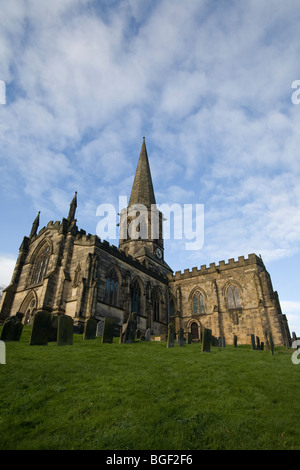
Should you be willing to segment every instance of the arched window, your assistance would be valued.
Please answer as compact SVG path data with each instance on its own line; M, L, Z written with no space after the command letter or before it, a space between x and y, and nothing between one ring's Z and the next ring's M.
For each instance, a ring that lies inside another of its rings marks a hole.
M118 305L117 304L118 294L118 284L119 286L118 277L116 271L113 269L108 275L106 279L105 295L104 300L107 304L114 306Z
M203 314L205 313L204 296L198 291L196 291L193 295L192 301L193 307L193 314Z
M50 247L48 243L45 243L40 250L37 255L36 258L34 265L34 269L32 277L32 284L37 284L42 282L46 274L47 269L50 255Z
M136 314L140 314L141 312L141 292L140 287L138 281L135 281L132 286L131 289L131 312L135 312Z
M231 309L242 308L242 304L240 295L240 291L237 286L236 286L232 284L228 287L227 292L228 308Z
M153 320L155 321L159 321L160 317L160 301L159 294L156 290L153 294Z
M169 305L169 311L170 317L173 316L174 316L175 312L175 308L173 299L171 299Z

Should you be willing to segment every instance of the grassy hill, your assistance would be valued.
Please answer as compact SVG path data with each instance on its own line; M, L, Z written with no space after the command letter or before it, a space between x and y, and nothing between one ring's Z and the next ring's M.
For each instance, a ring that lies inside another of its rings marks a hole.
M144 450L243 449L300 449L300 428L299 423L300 409L299 390L300 366L292 363L291 356L294 351L276 347L273 357L268 351L254 351L248 346L219 348L213 347L210 353L202 353L200 343L167 349L164 342L137 342L133 344L119 344L116 337L114 344L101 344L100 339L84 341L82 335L74 335L74 344L70 346L57 346L54 342L44 346L29 346L30 327L24 327L20 342L6 343L6 365L0 365L0 449L75 449Z

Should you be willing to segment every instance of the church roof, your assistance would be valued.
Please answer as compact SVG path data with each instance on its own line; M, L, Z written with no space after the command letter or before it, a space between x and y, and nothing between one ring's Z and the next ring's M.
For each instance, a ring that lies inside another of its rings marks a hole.
M133 184L130 198L129 203L129 207L135 204L142 204L149 208L152 204L156 204L149 163L146 146L145 139L143 137L143 141L139 159Z

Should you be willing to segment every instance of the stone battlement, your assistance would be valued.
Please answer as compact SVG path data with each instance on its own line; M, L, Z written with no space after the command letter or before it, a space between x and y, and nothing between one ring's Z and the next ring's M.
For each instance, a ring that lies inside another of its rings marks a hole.
M180 280L200 275L204 275L212 273L217 273L225 270L234 268L245 267L253 264L257 264L264 268L264 264L262 259L255 254L248 254L248 259L243 256L238 257L237 261L233 258L229 259L227 263L223 260L216 265L215 263L210 263L209 267L203 264L200 268L194 267L190 270L191 269L186 269L182 272L183 271L177 271L173 274L168 275L169 280Z

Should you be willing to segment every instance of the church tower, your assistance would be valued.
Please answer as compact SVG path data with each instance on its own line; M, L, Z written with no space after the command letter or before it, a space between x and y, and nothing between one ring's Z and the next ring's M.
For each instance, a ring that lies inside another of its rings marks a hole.
M163 221L163 214L157 209L150 168L145 140L143 137L143 140L137 167L128 206L126 209L123 209L120 215L120 230L119 249L144 263L148 266L165 273L172 271L164 260Z

